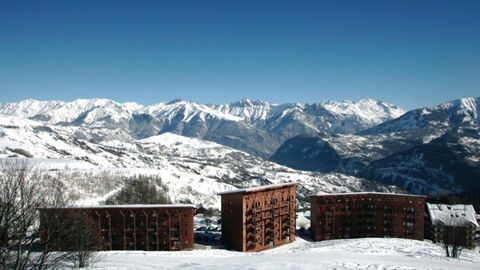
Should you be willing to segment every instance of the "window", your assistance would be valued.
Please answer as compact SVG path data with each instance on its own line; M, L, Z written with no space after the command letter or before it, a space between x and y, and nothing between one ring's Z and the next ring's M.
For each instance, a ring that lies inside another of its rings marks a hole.
M175 241L173 242L174 248L175 249L180 249L180 242L179 241Z

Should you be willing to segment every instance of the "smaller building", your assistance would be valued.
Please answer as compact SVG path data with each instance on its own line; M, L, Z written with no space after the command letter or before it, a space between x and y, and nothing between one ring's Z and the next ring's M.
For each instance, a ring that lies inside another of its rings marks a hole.
M455 244L471 248L475 248L475 238L479 225L477 220L475 211L472 205L459 205L433 204L427 203L426 232L426 238L430 239L434 242L438 242L450 244Z
M64 234L70 228L52 225L52 221L57 223L74 224L69 221L73 219L78 220L83 219L94 235L96 249L105 250L177 250L194 248L194 205L174 204L171 205L112 205L85 207L47 208L40 209L41 219L41 225L44 231L54 226L57 230L54 235L48 237L56 239L54 245L57 250L70 250L75 249L73 242L77 241L70 236L71 232ZM42 242L45 243L45 233L42 233Z
M422 240L424 239L424 213L426 197L413 195L381 193L373 193L364 192L360 193L349 193L317 195L311 197L311 225L310 230L311 236L314 241L319 241L331 239L373 237L387 237L404 238Z
M285 183L287 184L270 185L258 187L242 189L219 193L221 199L222 243L229 248L235 249L241 251L253 252L262 250L295 240L296 218L296 183Z

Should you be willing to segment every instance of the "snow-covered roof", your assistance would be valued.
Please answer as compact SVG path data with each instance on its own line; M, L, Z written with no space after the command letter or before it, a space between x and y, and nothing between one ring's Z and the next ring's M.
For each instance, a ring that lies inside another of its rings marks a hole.
M322 194L312 195L312 197L326 196L330 196L349 195L386 195L401 196L420 197L426 197L424 198L428 197L423 195L405 194L391 193L373 192L350 192L346 193L334 193Z
M434 204L427 203L427 207L430 218L433 225L440 223L449 226L463 226L472 225L476 227L479 227L476 217L475 211L472 205L462 205L460 204L456 205Z
M217 194L220 195L224 195L238 193L243 193L256 192L268 189L273 189L285 187L294 185L298 184L295 182L291 182L289 183L275 184L249 188L237 189L229 191L221 192Z
M196 206L192 204L125 204L123 205L93 205L81 206L77 206L59 207L62 208L76 209L103 208L193 208ZM53 208L58 208L56 207L50 207Z

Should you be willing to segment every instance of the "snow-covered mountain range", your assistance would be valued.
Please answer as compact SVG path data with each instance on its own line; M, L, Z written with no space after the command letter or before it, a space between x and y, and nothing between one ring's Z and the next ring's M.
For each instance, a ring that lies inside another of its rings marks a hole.
M272 160L297 169L306 169L328 172L345 172L352 175L360 175L387 184L396 184L412 192L424 194L434 192L455 192L478 188L480 184L477 180L480 176L480 164L479 160L480 152L480 98L465 98L445 103L431 108L424 108L410 111L399 117L355 134L339 134L323 133L312 136L299 136L286 141L272 157ZM311 166L307 169L300 166ZM309 141L308 148L304 145Z
M125 172L124 168L137 168L132 171L161 171L169 185L182 182L177 190L171 189L171 197L176 201L196 199L212 206L219 202L208 200L216 192L235 187L307 179L300 187L301 194L335 191L335 186L345 186L344 190L360 190L369 184L356 175L390 185L395 184L416 193L455 192L478 188L479 148L479 110L480 98L464 98L429 108L422 108L405 113L396 106L369 99L352 102L324 102L313 104L273 104L245 99L239 102L223 105L201 104L180 100L148 106L131 103L120 103L105 99L78 100L71 102L26 100L16 103L0 103L0 149L2 157L19 156L48 161L49 166L86 167L90 170L112 169ZM199 190L197 179L210 179L207 186L216 187L197 196L187 197L178 194L194 194L179 189L189 185L191 190ZM298 169L318 172L297 171L263 160L272 154L271 160ZM212 175L202 169L213 165L220 174ZM166 146L164 141L176 141ZM194 179L193 184L182 179ZM374 185L368 188L377 189L382 187ZM153 145L149 140L157 140Z
M120 180L124 175L156 175L168 188L167 193L172 202L186 202L216 207L220 206L218 192L245 187L296 181L298 185L300 207L306 206L309 195L318 193L343 192L369 190L383 191L396 189L383 186L361 178L333 173L328 174L294 170L274 163L254 155L215 143L168 133L137 140L123 140L115 139L99 141L80 138L76 134L83 131L85 127L72 125L50 124L41 121L12 116L0 115L0 158L26 158L37 168L57 176L64 181L67 190L76 196L79 203L101 203L119 191L126 184Z
M370 99L366 99L355 102L350 101L338 102L333 101L310 104L291 103L287 104L273 104L245 99L239 102L223 105L201 104L180 100L146 106L133 103L120 103L106 99L76 100L72 102L54 101L38 101L29 99L16 103L0 103L0 114L35 120L45 124L78 127L75 138L99 141L116 139L125 140L141 139L168 132L212 141L264 157L270 157L286 139L301 134L314 134L322 132L354 133L374 126L402 115L405 111L393 105Z

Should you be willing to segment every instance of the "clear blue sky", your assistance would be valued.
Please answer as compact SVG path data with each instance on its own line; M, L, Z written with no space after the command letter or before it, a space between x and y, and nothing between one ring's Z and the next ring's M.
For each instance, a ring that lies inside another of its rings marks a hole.
M326 100L357 100L363 98L373 98L389 102L407 109L429 106L457 98L480 95L480 1L427 1L423 0L405 1L210 1L206 0L142 1L43 1L0 0L0 102L13 102L28 98L44 100L56 99L68 101L78 98L110 98L121 102L133 101L146 105L178 98L204 103L228 103L245 97L278 103L293 102L311 103Z

